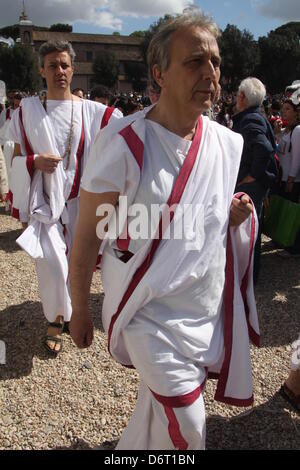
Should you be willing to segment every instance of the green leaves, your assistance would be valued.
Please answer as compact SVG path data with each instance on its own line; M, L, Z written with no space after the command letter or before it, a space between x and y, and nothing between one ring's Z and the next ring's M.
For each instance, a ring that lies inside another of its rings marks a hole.
M241 80L246 77L253 75L256 68L259 63L259 50L257 42L254 39L253 35L248 30L241 31L236 26L228 24L218 42L222 59L221 70L221 75L228 85L229 90L236 90Z
M272 93L276 93L283 92L286 86L299 77L300 73L300 50L299 37L296 31L292 28L285 28L281 27L276 30L269 33L267 37L262 37L258 40L261 56L261 61L259 71L263 79L267 85L268 91Z
M222 60L221 71L225 86L231 91L236 91L240 81L248 76L255 76L264 82L268 92L273 94L284 92L285 87L300 76L300 46L299 42L300 34L300 22L290 22L270 32L267 36L261 37L256 42L251 33L246 30L242 31L233 25L227 25L219 40L219 44Z
M115 54L107 51L103 51L102 53L97 56L93 64L93 74L94 72L93 82L98 84L102 84L110 88L112 88L116 83L118 78L119 72L119 62Z
M8 47L4 45L0 47L0 79L5 82L8 89L17 89L23 91L35 91L41 89L42 83L38 68L37 58L30 46L17 44L13 47Z

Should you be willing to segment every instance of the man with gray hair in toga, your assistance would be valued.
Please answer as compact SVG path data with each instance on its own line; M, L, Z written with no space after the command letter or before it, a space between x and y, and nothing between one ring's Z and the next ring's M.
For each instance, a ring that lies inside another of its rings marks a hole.
M103 246L101 272L105 296L102 314L103 324L108 336L108 345L111 355L123 365L136 368L140 376L140 389L134 413L116 449L203 449L205 445L205 412L202 394L207 377L219 377L216 398L226 403L244 406L253 402L249 344L249 335L257 344L259 336L251 272L251 259L255 230L255 216L247 196L233 198L243 144L240 136L201 115L211 104L218 90L221 60L217 43L219 29L211 19L194 10L177 16L163 26L154 36L148 50L148 63L152 88L160 91L158 101L152 106L128 118L121 119L107 127L92 148L90 159L83 175L79 218L71 260L70 273L73 314L70 326L71 335L79 348L89 347L93 339L93 326L88 307L88 300L94 260L106 232L104 228L108 218L104 213L110 207L116 210L122 223L116 236L108 236ZM133 206L143 208L145 226L154 227L153 235L137 237ZM165 236L168 228L178 235L185 207L194 211L187 231L181 237ZM153 207L158 205L170 212L168 222L162 218L156 223L151 217ZM121 197L128 200L128 211L121 206ZM190 238L191 231L195 236L194 244Z

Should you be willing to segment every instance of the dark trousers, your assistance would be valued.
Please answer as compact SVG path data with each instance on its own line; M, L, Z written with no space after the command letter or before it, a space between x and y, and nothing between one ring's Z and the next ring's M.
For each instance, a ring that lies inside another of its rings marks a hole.
M257 238L254 251L254 259L253 276L254 284L256 284L258 280L260 268L261 246L261 237L263 224L264 214L264 200L268 193L268 189L267 189L258 182L256 181L252 183L248 183L237 186L235 190L237 192L244 192L249 195L253 202L257 214L258 222L258 231Z

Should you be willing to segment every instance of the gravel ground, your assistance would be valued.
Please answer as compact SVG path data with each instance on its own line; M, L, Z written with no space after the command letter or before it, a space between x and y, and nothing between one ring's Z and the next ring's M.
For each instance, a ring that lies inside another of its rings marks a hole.
M91 298L91 304L95 325L95 341L88 350L78 351L69 336L64 335L63 352L55 359L50 358L42 345L47 325L40 304L34 265L31 259L17 247L15 240L21 232L19 223L7 216L2 205L0 209L0 264L1 284L0 307L0 339L5 341L7 348L7 365L0 365L0 450L10 450L25 449L92 449L96 446L112 450L128 421L135 403L138 384L138 377L135 371L128 370L115 363L108 354L100 316L103 297L100 273L94 275ZM262 338L261 349L251 348L254 380L254 406L246 409L227 406L214 401L215 380L209 381L205 393L207 417L207 449L300 449L300 418L278 394L279 387L288 374L292 343L300 332L300 261L296 259L281 259L266 237L263 244L261 279L256 291Z

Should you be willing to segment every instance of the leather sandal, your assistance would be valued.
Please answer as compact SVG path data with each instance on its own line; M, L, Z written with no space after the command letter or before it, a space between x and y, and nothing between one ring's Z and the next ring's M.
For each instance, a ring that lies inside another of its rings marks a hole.
M49 352L53 355L56 356L61 352L62 348L62 339L59 335L63 334L64 326L64 320L62 323L52 322L53 323L48 323L48 327L53 327L57 329L58 331L58 335L56 336L51 335L47 334L44 341L44 344L48 352ZM49 341L54 342L54 348L51 348L48 343ZM60 346L58 350L54 349L58 343Z
M285 382L281 387L279 391L279 394L287 401L288 401L291 406L296 410L299 415L300 413L300 395L297 395L297 396L290 390L286 384Z

